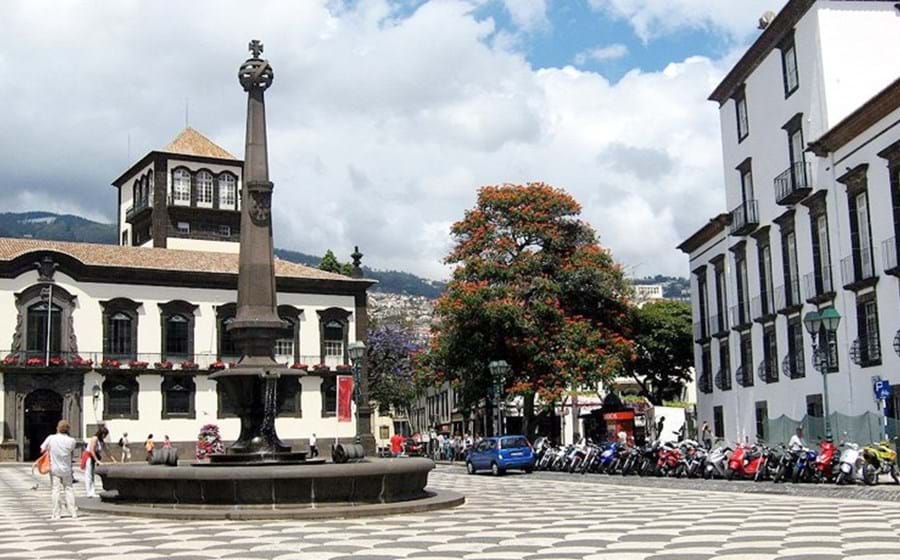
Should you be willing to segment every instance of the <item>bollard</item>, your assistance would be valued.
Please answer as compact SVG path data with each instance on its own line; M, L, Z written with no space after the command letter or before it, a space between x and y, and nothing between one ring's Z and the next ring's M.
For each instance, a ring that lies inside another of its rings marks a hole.
M360 444L338 444L332 447L332 459L334 463L339 463L355 462L363 460L365 456L364 447Z
M152 455L150 462L151 465L156 465L177 466L178 457L177 456L178 452L177 448L163 448L161 449L154 449Z

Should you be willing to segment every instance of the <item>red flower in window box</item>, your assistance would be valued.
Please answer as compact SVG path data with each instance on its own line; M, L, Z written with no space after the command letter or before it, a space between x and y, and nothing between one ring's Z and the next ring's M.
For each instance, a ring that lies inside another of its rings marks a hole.
M308 370L309 366L306 364L297 362L297 363L292 364L291 369L302 370Z
M347 372L352 370L352 366L346 364L342 364L335 367L337 371Z
M209 369L214 371L223 370L226 368L226 364L221 361L217 361L211 364L210 363Z
M164 361L160 362L156 362L154 365L156 369L169 370L173 368L173 363L169 361Z
M237 363L235 362L230 362L228 365L229 370L231 368L232 368L236 367Z
M19 360L18 356L13 355L9 355L3 359L2 364L7 366L14 365L18 365L19 361Z
M68 363L69 367L87 367L89 368L93 366L93 360L85 359L80 356L76 356L70 359Z
M322 371L322 370L326 371L330 369L329 368L326 364L322 363L321 363L314 365L314 370L318 371Z
M130 369L147 369L149 365L148 362L141 361L137 360L133 360L128 363Z
M119 360L111 359L103 359L101 363L101 367L106 368L113 369L117 369L121 367L121 363Z
M194 370L198 369L199 365L194 362L189 360L180 363L180 366L182 370Z
M49 360L49 365L53 367L61 367L66 365L66 363L64 359L60 357L51 357Z
M26 366L34 367L39 366L44 366L45 362L44 358L38 357L33 357L27 359L25 363Z

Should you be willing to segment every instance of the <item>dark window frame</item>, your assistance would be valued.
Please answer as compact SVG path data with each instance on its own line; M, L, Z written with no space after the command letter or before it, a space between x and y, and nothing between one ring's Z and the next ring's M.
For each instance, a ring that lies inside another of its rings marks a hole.
M789 98L792 94L798 90L800 86L799 77L799 65L797 53L797 49L793 31L788 35L779 46L781 54L782 72L784 95L785 99ZM789 53L793 53L794 77L794 84L792 88L789 81L788 63L787 65Z
M714 437L718 439L724 439L725 435L724 418L724 411L723 406L713 406L713 427Z
M321 376L320 393L322 403L321 412L322 418L336 417L337 413L338 403L337 375L332 373L328 373ZM333 385L333 401L334 405L333 410L329 410L329 406L332 397L328 394Z
M160 353L162 361L171 361L172 359L184 361L193 361L195 357L194 347L195 329L195 313L198 306L182 300L174 300L169 302L158 304L160 311L161 332L160 347ZM186 354L171 354L168 350L167 337L169 321L176 315L180 316L187 320L187 329Z
M12 350L27 351L29 327L28 309L34 305L47 300L41 295L43 291L52 285L47 282L42 282L30 286L21 292L13 294L18 315ZM59 285L53 284L52 295L52 304L61 308L59 335L59 353L63 354L77 352L77 343L73 328L72 314L77 298ZM41 353L45 353L46 345Z
M767 401L755 401L754 411L756 435L758 441L767 441L768 423L768 410Z
M746 89L744 85L741 85L734 94L733 98L735 106L736 129L739 144L743 142L749 135L749 110L746 93ZM741 106L743 106L746 124L744 128L741 123Z
M116 298L99 302L102 310L102 319L103 355L104 359L127 360L135 360L138 354L139 342L138 338L139 310L143 303L127 298ZM110 322L117 314L124 314L130 319L131 341L132 348L126 352L112 352L112 331Z
M879 317L877 296L875 290L864 294L857 295L856 307L857 323L857 332L859 344L860 367L864 368L882 365L883 356L880 340L880 321ZM875 328L874 339L879 348L877 356L873 358L870 354L870 345L866 343L873 337L873 333L869 332L868 317L867 311L870 307L874 312L874 322Z
M139 420L139 399L140 387L135 375L119 374L105 375L102 383L103 403L103 419L120 419ZM109 407L111 400L110 395L111 391L120 385L130 389L130 411L126 413L124 412L112 412Z
M162 400L161 419L196 419L196 384L194 375L179 372L177 373L167 373L161 376L160 387ZM179 392L188 394L188 411L173 411L170 406L169 399L169 393L177 387L183 387L185 390Z
M341 323L343 330L342 364L349 364L348 343L349 345L349 320L353 313L345 309L334 307L317 311L319 321L320 349L320 363L325 363L326 354L325 349L325 329L327 324L333 321Z

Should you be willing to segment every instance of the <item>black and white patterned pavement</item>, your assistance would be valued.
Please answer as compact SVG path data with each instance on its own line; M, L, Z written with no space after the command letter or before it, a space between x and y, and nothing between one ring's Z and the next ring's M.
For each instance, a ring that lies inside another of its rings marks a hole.
M505 476L466 476L460 468L440 466L430 477L431 486L463 492L468 502L460 508L423 514L349 520L270 522L198 522L168 521L83 514L78 520L49 521L49 489L45 484L35 491L27 466L0 467L0 559L202 559L355 560L407 558L421 560L558 560L581 559L593 560L820 559L900 559L900 503L687 490L660 484L630 485L598 484L589 477Z

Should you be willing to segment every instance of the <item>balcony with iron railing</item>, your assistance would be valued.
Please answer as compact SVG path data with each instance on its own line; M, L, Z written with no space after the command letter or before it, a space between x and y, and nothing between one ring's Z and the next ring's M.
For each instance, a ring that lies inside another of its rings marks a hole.
M715 377L715 385L719 390L723 391L727 391L732 389L732 381L730 369L731 368L725 367L720 368Z
M850 357L853 363L864 368L883 364L880 343L877 335L869 337L860 337L853 342L850 349Z
M697 386L699 391L705 394L709 394L713 392L713 388L711 374L707 371L702 371L697 380Z
M800 291L800 284L798 280L793 280L776 288L776 308L779 312L786 313L791 313L800 309L803 304Z
M882 242L882 249L884 273L900 277L900 266L898 266L898 251L897 238L893 237Z
M805 377L805 367L804 356L802 352L789 352L782 361L782 369L785 376L790 379L799 379Z
M775 196L777 204L782 205L789 205L797 203L807 197L812 191L812 177L811 164L804 162L795 162L786 170L777 176L774 180Z
M760 295L753 298L752 303L752 316L755 321L760 322L765 322L770 320L774 317L776 313L773 294L771 290L764 290Z
M770 359L765 359L760 362L757 369L757 374L760 380L768 384L775 383L779 381L778 372L778 368L774 358Z
M127 223L131 223L146 212L151 211L153 202L151 197L148 199L138 199L133 205L127 209L125 218Z
M704 342L709 339L709 330L707 322L704 318L703 320L694 323L693 326L694 341L700 343Z
M731 307L731 328L738 331L745 330L752 325L752 320L750 312L750 307L747 301L745 299L744 301Z
M756 200L748 200L737 207L730 212L730 234L736 236L749 234L757 228L759 224L758 205Z
M877 277L875 265L876 259L874 247L868 248L860 248L854 249L853 254L842 259L841 264L844 289L855 291L874 285L877 281Z
M729 323L727 313L711 315L710 320L710 324L711 334L713 337L720 338L728 335L729 329Z
M830 266L823 266L819 272L811 272L804 275L804 281L808 303L818 304L833 300L835 293L832 280L832 272Z
M742 365L738 367L735 373L735 377L736 383L742 387L752 387L754 383L752 372L752 367L746 367Z

